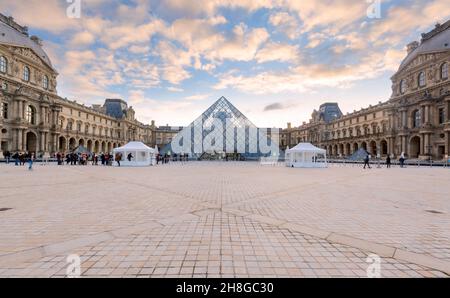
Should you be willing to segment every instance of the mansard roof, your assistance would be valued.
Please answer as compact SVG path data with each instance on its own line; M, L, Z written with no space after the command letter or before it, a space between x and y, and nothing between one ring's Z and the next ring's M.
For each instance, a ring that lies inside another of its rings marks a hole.
M27 27L23 27L14 22L13 18L4 16L5 15L0 14L0 44L4 44L14 46L28 48L32 50L43 62L53 69L52 64L48 56L41 46L40 41L37 37L29 37Z
M435 28L431 31L427 33L422 34L422 37L420 45L408 54L401 64L399 70L403 69L406 66L417 57L422 54L432 53L446 51L450 51L450 20L441 25L437 24Z

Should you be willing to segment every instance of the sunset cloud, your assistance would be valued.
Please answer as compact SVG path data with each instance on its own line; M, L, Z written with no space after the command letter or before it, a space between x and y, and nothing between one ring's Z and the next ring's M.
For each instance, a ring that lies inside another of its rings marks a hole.
M243 107L258 106L261 113L265 110L274 115L281 111L300 117L310 117L302 109L301 101L305 98L315 107L326 99L358 104L358 108L374 101L387 100L390 94L390 78L406 55L405 44L420 38L420 33L433 28L435 23L450 19L447 0L399 0L381 1L381 19L371 19L367 17L368 2L359 0L325 0L309 1L287 0L218 0L204 1L201 5L191 0L133 0L114 3L104 0L83 0L82 18L72 19L66 16L67 2L58 0L34 1L20 1L0 0L1 13L15 16L16 21L30 27L30 35L35 34L44 39L45 48L59 74L58 81L58 94L89 104L101 102L105 97L122 97L140 108L139 116L143 119L167 117L171 115L183 120L186 114L176 110L188 107L199 114L204 107L202 101L230 93ZM254 117L266 121L273 121L255 112ZM370 80L372 90L364 85ZM274 119L274 123L280 123L281 119ZM152 109L152 105L158 106L157 110Z

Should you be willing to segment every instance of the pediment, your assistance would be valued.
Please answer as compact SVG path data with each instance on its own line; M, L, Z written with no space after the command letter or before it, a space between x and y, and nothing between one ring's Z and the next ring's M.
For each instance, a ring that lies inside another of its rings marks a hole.
M45 66L44 65L51 68L52 67L48 65L35 51L30 48L14 46L11 46L10 49L15 55L23 57L23 58L31 60L36 63L40 65Z

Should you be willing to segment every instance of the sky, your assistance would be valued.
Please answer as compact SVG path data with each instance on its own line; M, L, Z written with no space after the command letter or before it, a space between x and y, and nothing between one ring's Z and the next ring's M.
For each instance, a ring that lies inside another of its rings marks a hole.
M406 55L406 44L420 38L420 34L431 30L437 22L442 23L450 19L449 0L212 0L208 1L180 0L0 0L0 12L14 17L18 23L29 27L30 34L39 36L44 42L44 48L58 72L58 95L89 105L103 103L105 98L122 98L135 109L137 119L145 123L155 120L157 125L187 126L221 96L225 96L258 127L285 127L289 121L295 126L309 120L312 112L325 102L338 102L344 114L389 99L392 92L390 79ZM82 9L76 10L78 2Z

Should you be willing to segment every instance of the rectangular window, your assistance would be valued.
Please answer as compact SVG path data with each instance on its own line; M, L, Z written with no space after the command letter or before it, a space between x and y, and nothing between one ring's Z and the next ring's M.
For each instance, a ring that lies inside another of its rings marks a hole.
M443 124L445 121L445 112L444 108L440 108L439 111L439 124Z
M2 107L2 111L1 112L3 119L8 119L8 103L4 102L1 107Z

